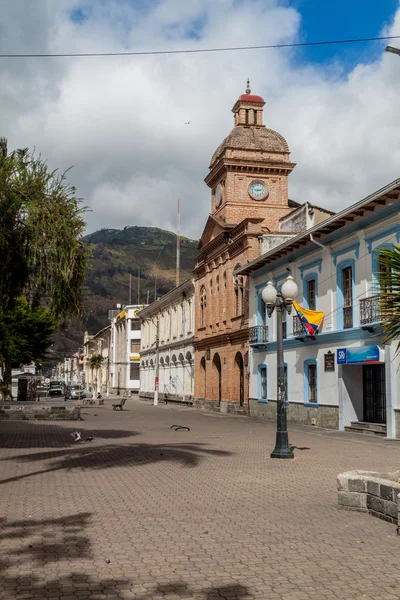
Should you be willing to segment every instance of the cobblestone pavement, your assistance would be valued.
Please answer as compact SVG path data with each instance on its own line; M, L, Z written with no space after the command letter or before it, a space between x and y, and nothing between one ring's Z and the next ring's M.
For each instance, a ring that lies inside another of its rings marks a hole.
M1 497L0 600L19 599L164 600L261 599L275 600L400 599L400 540L394 526L364 514L341 511L337 508L336 475L353 467L373 470L399 467L400 444L361 436L356 439L298 427L291 430L290 439L295 448L295 461L270 460L269 455L274 445L274 424L241 417L225 416L172 407L154 407L129 399L124 412L112 412L110 405L83 407L83 422L0 422L0 491ZM83 436L94 435L94 441L75 444L69 434L78 427ZM171 431L172 424L189 425L191 431Z

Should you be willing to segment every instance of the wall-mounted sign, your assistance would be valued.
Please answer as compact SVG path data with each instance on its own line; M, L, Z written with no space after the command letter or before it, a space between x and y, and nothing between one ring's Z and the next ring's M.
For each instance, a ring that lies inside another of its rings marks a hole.
M327 352L329 353L324 354L324 371L327 372L334 372L335 370L335 356L333 352L329 351Z
M382 357L383 352L377 344L372 346L368 346L353 348L343 348L337 349L337 364L352 364L375 363L384 362L383 355Z
M134 354L129 357L129 361L140 361L140 354Z

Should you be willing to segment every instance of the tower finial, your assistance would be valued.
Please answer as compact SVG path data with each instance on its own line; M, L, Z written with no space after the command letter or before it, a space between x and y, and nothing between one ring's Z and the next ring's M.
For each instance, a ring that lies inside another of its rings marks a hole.
M249 77L247 80L246 94L249 94L247 95L251 94L250 83Z

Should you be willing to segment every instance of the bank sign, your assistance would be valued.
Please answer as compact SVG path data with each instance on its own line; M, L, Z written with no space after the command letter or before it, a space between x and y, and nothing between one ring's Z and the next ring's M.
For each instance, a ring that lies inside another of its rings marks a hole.
M381 352L379 346L374 345L372 346L368 346L353 348L341 348L337 349L337 364L354 364L377 363L381 362Z

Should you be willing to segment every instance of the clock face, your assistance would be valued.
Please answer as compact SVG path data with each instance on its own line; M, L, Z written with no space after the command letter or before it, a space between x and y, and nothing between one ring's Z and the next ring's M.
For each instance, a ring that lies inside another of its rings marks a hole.
M216 189L215 195L216 203L216 207L219 207L221 203L221 186L219 183Z
M266 198L268 194L268 192L265 185L262 181L254 181L250 184L249 189L249 193L252 198L256 200L260 200Z

